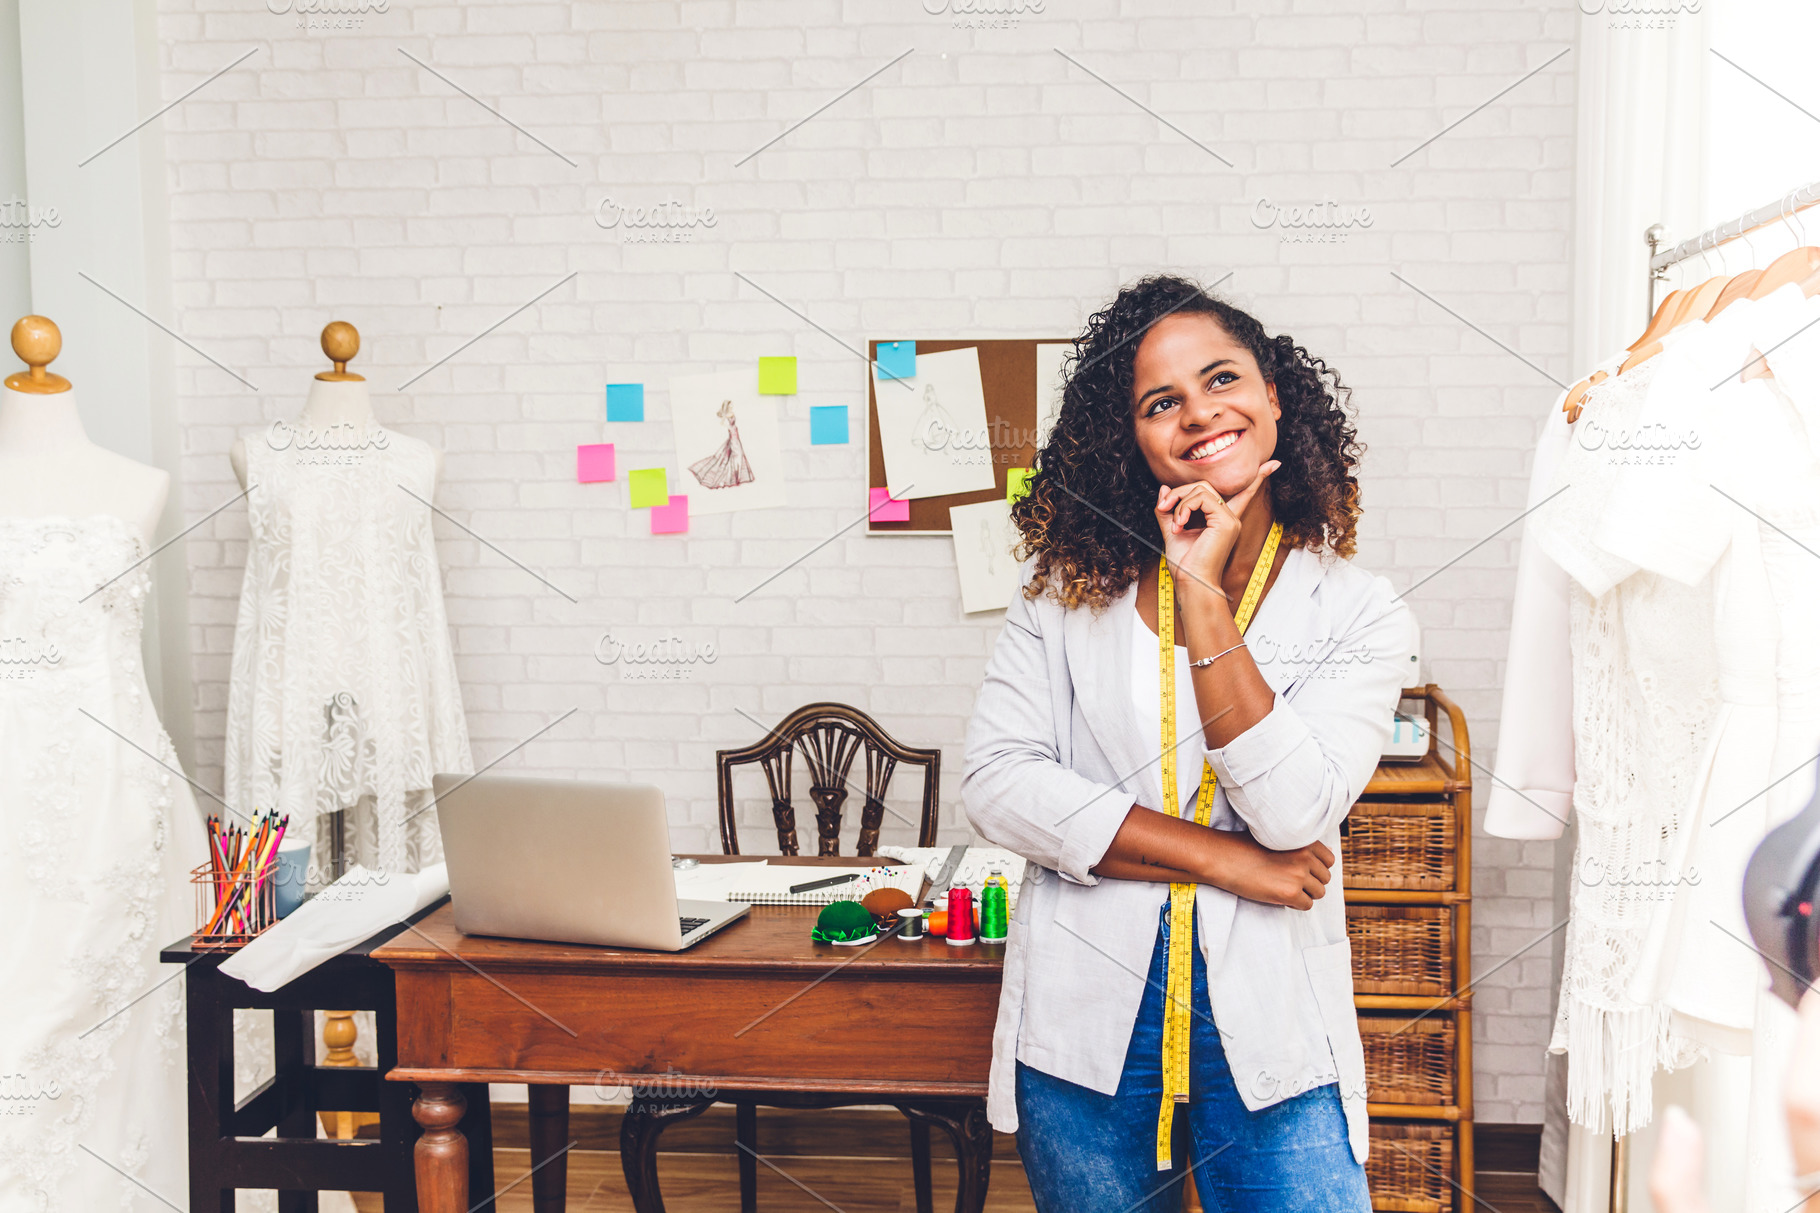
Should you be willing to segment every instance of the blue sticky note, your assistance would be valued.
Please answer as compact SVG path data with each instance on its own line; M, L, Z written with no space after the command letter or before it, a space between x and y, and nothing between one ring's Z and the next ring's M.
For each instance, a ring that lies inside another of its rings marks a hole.
M830 406L815 406L810 409L811 429L811 442L815 445L849 443L848 410L846 405Z
M880 377L887 379L905 379L915 377L915 341L879 342L877 349L877 362Z
M642 383L610 384L606 385L606 420L610 422L642 422L644 418L644 391Z

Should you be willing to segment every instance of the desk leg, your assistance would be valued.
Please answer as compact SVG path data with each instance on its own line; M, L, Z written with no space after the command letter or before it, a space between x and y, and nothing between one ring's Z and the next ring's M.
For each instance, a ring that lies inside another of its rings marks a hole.
M933 1213L933 1202L931 1168L931 1140L929 1122L910 1117L911 1151L913 1183L917 1213Z
M700 1115L715 1102L711 1097L688 1103L670 1104L642 1103L635 1098L622 1121L620 1148L622 1166L635 1213L664 1213L657 1171L656 1149L659 1136L671 1124Z
M424 1131L414 1147L414 1162L418 1193L418 1213L468 1213L468 1142L459 1129L467 1100L458 1083L424 1083L412 1108L413 1117Z
M528 1090L529 1100L528 1111L532 1193L534 1213L564 1213L566 1206L567 1151L569 1144L570 1087L566 1085L531 1085Z
M986 1117L984 1100L930 1100L899 1104L899 1109L912 1121L940 1127L948 1134L955 1148L959 1172L955 1207L956 1213L979 1213L983 1210L989 1183L992 1146L992 1131Z

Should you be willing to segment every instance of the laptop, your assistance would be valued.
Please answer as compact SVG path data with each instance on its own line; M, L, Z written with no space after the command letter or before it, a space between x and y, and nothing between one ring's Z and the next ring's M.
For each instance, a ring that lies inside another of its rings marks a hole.
M456 926L462 933L666 951L684 950L747 913L747 904L678 900L663 793L652 785L595 783L501 775L436 775L433 780Z

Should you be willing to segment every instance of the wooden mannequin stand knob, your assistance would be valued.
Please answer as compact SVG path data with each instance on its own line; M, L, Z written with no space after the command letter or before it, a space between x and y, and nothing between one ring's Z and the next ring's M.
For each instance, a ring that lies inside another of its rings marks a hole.
M364 376L347 371L347 364L359 353L360 339L357 329L352 324L342 321L333 321L324 328L321 335L321 348L333 364L333 370L317 373L315 379L333 382L364 381Z
M16 322L11 331L11 343L14 351L29 369L9 376L4 381L7 388L29 394L52 394L70 391L71 385L65 377L48 372L46 368L61 351L61 334L56 324L45 316L27 315Z

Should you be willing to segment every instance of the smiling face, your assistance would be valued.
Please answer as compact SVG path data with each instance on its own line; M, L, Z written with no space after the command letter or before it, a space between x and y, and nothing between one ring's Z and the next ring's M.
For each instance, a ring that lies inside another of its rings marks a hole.
M1244 489L1276 449L1276 420L1281 416L1274 386L1265 381L1252 354L1208 315L1176 313L1153 324L1141 340L1134 361L1133 412L1135 437L1148 465L1160 482L1171 487L1205 480L1225 498Z

